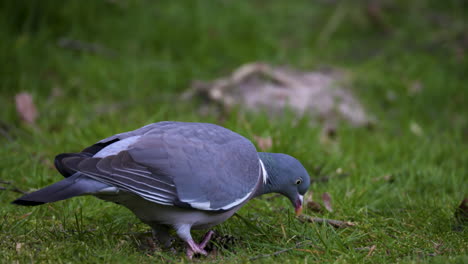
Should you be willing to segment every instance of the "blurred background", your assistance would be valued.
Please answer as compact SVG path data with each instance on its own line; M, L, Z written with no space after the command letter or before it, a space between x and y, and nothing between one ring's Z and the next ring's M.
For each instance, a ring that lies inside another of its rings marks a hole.
M104 137L162 120L213 122L229 128L253 140L261 150L288 153L300 159L315 180L312 189L319 194L327 191L333 199L335 210L329 217L356 220L362 224L352 232L338 234L324 227L319 231L330 239L321 238L328 259L361 260L369 253L349 253L348 249L377 245L377 249L391 247L390 251L376 251L377 262L397 262L406 256L417 258L421 252L433 252L433 241L441 241L449 254L466 254L466 233L451 233L454 211L466 195L468 187L468 6L465 0L294 0L257 0L243 1L221 0L174 1L98 0L37 1L3 0L0 5L0 175L3 189L29 191L56 181L59 177L53 166L53 157L60 152L78 151ZM331 124L322 117L297 116L288 110L280 119L264 113L243 113L243 106L225 107L224 103L201 96L183 97L198 85L229 76L241 66L253 62L261 62L272 67L286 67L298 72L340 72L340 86L352 95L372 121L370 125L354 125L346 120ZM83 198L53 205L58 210L38 209L28 218L29 209L6 206L0 210L6 217L0 228L6 235L0 243L11 260L29 260L29 254L46 258L45 251L18 251L18 243L29 246L21 237L33 227L39 230L60 229L55 214L73 216L81 205L101 203L97 199ZM141 254L131 255L134 249L132 239L108 235L102 230L95 236L46 237L38 243L66 260L76 260L71 243L84 242L95 246L83 257L97 261L93 256L106 252L107 262L128 257L130 262L139 259ZM114 206L88 206L81 223L85 228L110 225L121 232L146 230L144 226L128 226L138 220ZM274 250L266 244L294 247L295 240L267 239L251 230L244 242L253 244L241 246L248 256ZM253 224L266 229L290 220L270 209L269 200L252 202L262 206L263 221ZM225 233L248 235L241 220L233 220L219 228ZM283 231L287 236L315 231L290 224ZM18 197L18 193L1 191L0 199L6 202ZM127 254L115 254L114 249L121 238ZM254 208L240 212L254 220L259 209ZM309 257L323 261L323 255L310 253ZM399 245L393 244L387 233L395 235ZM102 244L100 235L106 237L108 244Z
M428 0L399 1L381 0L344 1L335 0L297 1L288 4L283 1L190 1L186 2L113 0L84 2L71 1L2 1L0 8L1 18L0 66L1 115L2 121L17 127L19 122L14 105L14 95L22 91L32 94L40 116L37 121L41 125L50 122L72 125L82 119L100 118L103 114L117 116L119 122L145 123L154 115L163 115L166 119L175 118L178 111L187 112L174 96L186 90L197 80L211 80L228 74L240 65L254 61L290 66L303 70L313 70L326 67L345 69L353 79L353 91L374 111L395 117L399 115L414 115L430 121L450 118L466 109L466 93L468 32L466 22L468 8L465 1L457 0L444 1Z

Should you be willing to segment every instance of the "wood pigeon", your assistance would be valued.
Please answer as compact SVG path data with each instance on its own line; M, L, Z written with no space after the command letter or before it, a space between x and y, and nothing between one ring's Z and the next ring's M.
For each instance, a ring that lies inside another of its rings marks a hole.
M191 229L207 229L228 219L249 200L263 194L275 192L286 196L292 203L298 215L302 209L303 197L310 184L310 178L306 170L298 160L286 154L257 152L255 146L246 138L230 130L213 124L176 122L165 121L151 124L132 131L115 135L102 140L78 153L66 153L58 155L55 159L55 166L65 179L13 201L17 205L33 206L57 201L81 195L90 195L125 206L145 223L152 227L155 236L163 246L169 247L172 241L168 228L174 228L178 236L187 243L187 254L190 258L195 254L206 255L205 247L214 233L210 230L199 245L191 237Z

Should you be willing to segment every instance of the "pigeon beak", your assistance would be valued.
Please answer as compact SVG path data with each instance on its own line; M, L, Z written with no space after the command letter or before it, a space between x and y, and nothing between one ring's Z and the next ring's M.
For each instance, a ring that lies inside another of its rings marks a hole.
M298 216L302 213L303 207L302 208L303 200L303 195L299 195L299 193L295 201L295 210L296 216Z

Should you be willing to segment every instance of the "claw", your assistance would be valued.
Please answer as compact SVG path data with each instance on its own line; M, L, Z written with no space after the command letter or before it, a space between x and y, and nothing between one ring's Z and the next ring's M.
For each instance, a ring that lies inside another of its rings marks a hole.
M187 253L186 253L188 258L191 259L196 254L200 254L206 256L207 254L207 252L201 247L192 240L191 240L189 241L188 242Z
M193 240L186 241L188 245L186 254L189 259L192 259L195 254L200 254L205 256L209 255L208 254L204 249L210 240L212 236L215 233L212 231L210 231L206 233L201 243L199 244L195 243L195 241Z

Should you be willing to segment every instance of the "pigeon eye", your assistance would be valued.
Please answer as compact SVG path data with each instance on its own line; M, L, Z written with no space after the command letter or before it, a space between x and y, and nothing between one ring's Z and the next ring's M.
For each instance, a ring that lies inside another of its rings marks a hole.
M301 184L302 183L302 179L297 179L295 183L297 185Z

